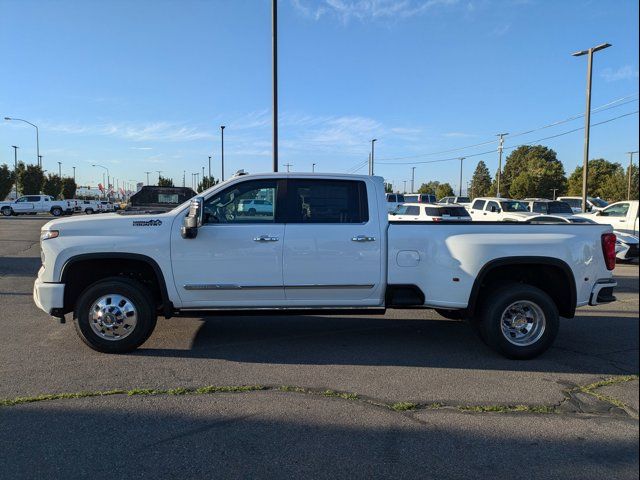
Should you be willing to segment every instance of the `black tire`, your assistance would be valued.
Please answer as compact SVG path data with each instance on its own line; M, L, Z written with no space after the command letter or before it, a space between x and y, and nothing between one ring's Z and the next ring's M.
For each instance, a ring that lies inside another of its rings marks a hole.
M254 208L250 208L248 212L248 215L253 216L257 215L256 214L256 210Z
M480 307L478 314L480 332L486 344L506 357L514 359L530 359L536 357L546 351L553 343L557 335L559 327L559 315L557 307L549 295L543 291L530 285L522 284L512 284L499 287L492 291ZM512 340L508 340L502 328L502 318L508 307L516 302L525 302L529 305L537 307L544 317L543 321L544 327L537 336L529 337L530 345L520 345L514 344L515 338L511 334Z
M12 209L9 207L3 207L1 211L3 216L11 216L13 213Z
M464 309L451 310L439 309L434 309L438 314L443 317L452 320L463 320L468 318L468 312Z
M53 207L50 212L51 214L52 215L56 217L61 216L63 212L61 208L59 207Z
M85 344L97 351L105 353L125 353L134 350L144 343L152 333L156 325L157 317L155 306L150 292L139 283L129 279L117 277L113 277L96 282L87 288L78 298L74 315L74 324L76 331ZM123 295L134 305L137 312L137 322L131 332L121 339L109 340L102 337L91 328L89 314L92 306L99 298L111 295Z
M90 208L88 208L85 210L85 214L86 214L90 215L94 213L94 210Z

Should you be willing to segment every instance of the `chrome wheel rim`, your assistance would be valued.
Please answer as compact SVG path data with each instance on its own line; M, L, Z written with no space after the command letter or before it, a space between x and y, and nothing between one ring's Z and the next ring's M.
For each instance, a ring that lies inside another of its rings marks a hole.
M546 328L546 318L541 308L536 304L530 301L522 300L513 303L504 310L501 317L501 331L506 340L515 345L522 347L531 345L537 342L542 336Z
M132 301L120 294L108 294L98 298L91 306L89 312L89 321L91 328L95 334L104 339L113 341L122 340L131 334L135 329L137 322L137 311Z

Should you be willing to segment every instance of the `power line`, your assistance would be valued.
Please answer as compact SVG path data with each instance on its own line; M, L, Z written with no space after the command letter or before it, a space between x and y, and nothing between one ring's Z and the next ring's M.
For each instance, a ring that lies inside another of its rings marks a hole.
M424 164L437 163L455 160L459 160L459 157L451 157L442 159L414 162L388 162L378 161L377 164L394 165L402 165L411 164L409 165ZM578 128L574 129L550 136L541 138L527 143L519 144L507 147L503 149L514 149L524 145L530 145L542 141L555 138L579 131L584 130L583 126ZM635 111L626 113L603 121L591 124L591 127L604 124L625 117L636 114L640 111L637 110ZM495 150L492 150L466 155L466 158L475 157L494 153Z
M495 140L494 139L470 145L434 152L404 156L380 158L376 163L381 163L385 160L401 160L441 154L455 152L489 144L495 144ZM592 113L597 113L637 101L634 97L638 96L638 92L634 94L625 96L612 101L598 107L592 109ZM584 117L585 113L582 113L529 130L512 134L511 138L524 135L566 123Z

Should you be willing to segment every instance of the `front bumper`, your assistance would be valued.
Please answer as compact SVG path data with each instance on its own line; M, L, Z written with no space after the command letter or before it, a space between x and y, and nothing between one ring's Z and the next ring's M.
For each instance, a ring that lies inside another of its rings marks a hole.
M60 311L64 305L64 290L65 284L59 283L46 283L37 278L34 283L33 296L36 306L48 314L52 315L56 311Z
M617 286L617 282L611 279L606 280L600 280L595 284L593 288L590 296L589 305L594 306L598 305L612 302L616 300L616 298L613 294L613 289Z

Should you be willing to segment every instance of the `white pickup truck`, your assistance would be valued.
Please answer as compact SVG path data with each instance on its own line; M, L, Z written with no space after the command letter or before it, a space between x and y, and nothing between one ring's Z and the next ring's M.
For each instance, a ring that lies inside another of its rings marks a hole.
M389 222L382 178L369 176L278 173L233 177L168 212L157 214L109 214L98 218L86 216L50 221L41 230L42 265L33 288L36 306L60 320L72 312L76 329L85 344L101 352L125 352L137 348L152 334L158 314L167 317L243 313L370 314L383 313L386 308L433 308L447 318L470 319L490 346L510 358L532 358L550 347L559 329L559 316L573 318L576 307L614 301L615 238L609 225L537 225L497 222ZM244 199L273 199L273 211L257 215L237 215Z
M578 216L588 218L600 224L610 224L615 230L634 235L638 235L639 231L639 200L629 200L614 203L594 213L579 214Z
M38 213L49 213L54 216L71 215L75 209L74 201L66 200L57 201L47 195L25 195L12 202L0 202L0 212L5 216L28 214L34 215Z

